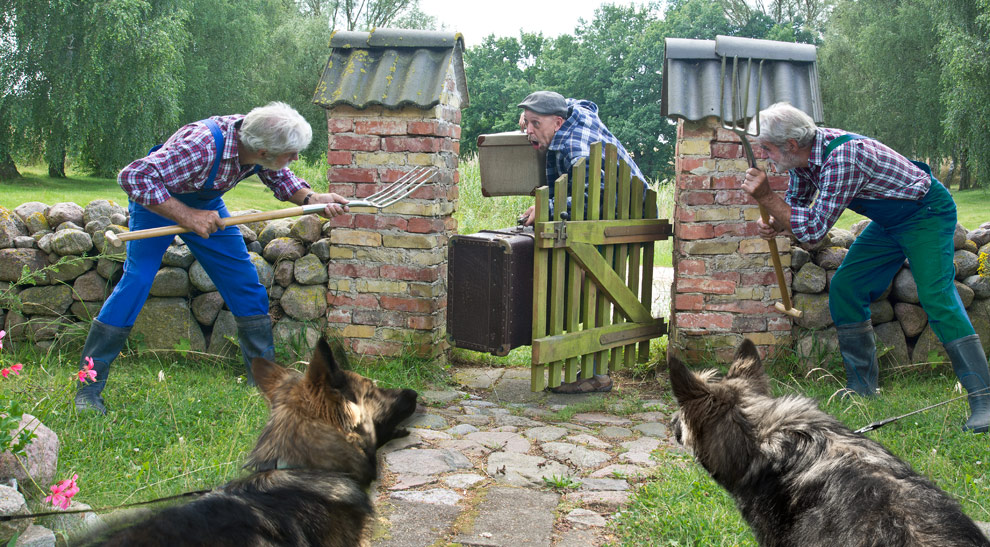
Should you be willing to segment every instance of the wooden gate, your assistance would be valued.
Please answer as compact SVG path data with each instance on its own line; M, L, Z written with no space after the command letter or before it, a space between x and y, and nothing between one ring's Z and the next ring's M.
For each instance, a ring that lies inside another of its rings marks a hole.
M531 390L538 391L578 379L590 377L596 370L600 374L649 359L649 340L667 333L666 322L651 315L653 272L654 242L671 236L669 220L657 218L656 192L648 188L644 194L644 182L631 177L629 165L619 161L615 145L605 145L604 182L602 178L602 144L591 145L590 157L579 160L572 168L571 220L566 215L567 175L554 180L554 219L549 218L549 187L540 187L536 193ZM587 209L584 194L586 176L590 176L587 186Z

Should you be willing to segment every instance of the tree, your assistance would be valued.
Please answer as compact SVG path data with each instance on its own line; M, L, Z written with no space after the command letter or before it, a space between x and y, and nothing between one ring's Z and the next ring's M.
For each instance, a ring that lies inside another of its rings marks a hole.
M368 30L389 25L394 22L404 23L400 28L428 28L426 27L408 27L404 25L427 23L435 24L435 20L418 9L418 0L295 0L295 5L301 14L327 21L331 28L341 28L348 31L359 30Z
M931 12L924 4L924 0L858 0L844 2L836 7L819 57L822 77L822 92L828 124L876 138L905 155L927 159L934 165L952 151L940 128L945 114L939 91L941 68L935 57L937 38ZM897 51L898 62L891 62L889 53Z
M477 137L482 134L516 130L519 112L516 106L530 91L530 86L525 77L523 68L529 55L517 38L497 38L490 34L478 45L468 49L464 54L465 72L471 96L470 104L462 116L461 155L469 155L477 152Z
M926 5L932 9L936 23L938 42L936 47L938 64L941 69L941 98L944 109L943 128L945 137L951 144L952 157L961 170L960 189L967 189L970 185L987 186L986 174L990 173L990 136L986 133L990 123L990 15L990 0L952 0L941 2L926 0ZM982 177L974 181L969 178L973 169Z
M12 28L13 24L13 16L4 10L0 10L0 182L20 177L11 154L11 147L13 139L13 104L16 98L15 93L18 78L24 72L16 68L15 41Z

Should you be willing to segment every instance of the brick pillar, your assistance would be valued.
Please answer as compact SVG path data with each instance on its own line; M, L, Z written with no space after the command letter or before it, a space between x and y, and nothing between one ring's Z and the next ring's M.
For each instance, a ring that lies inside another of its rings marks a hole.
M394 111L375 106L359 110L344 105L329 109L329 190L347 197L367 197L418 166L434 166L438 171L434 179L400 202L381 211L341 215L333 220L328 289L328 329L338 332L350 350L363 355L398 355L407 349L421 356L436 358L445 355L447 240L457 227L452 215L457 194L460 109L457 94L445 94L445 100L432 109L409 107Z
M742 145L734 133L721 128L714 117L701 121L679 121L677 134L673 258L675 272L672 290L673 300L669 350L684 360L697 362L706 351L713 350L719 360L730 360L737 344L745 337L755 342L764 356L772 346L791 343L791 320L773 308L780 296L767 242L758 237L756 222L760 210L741 186L748 165ZM785 238L778 238L777 243L788 284L790 280L790 242ZM786 191L788 176L770 175L771 186L777 191ZM764 157L759 150L754 150L758 158Z

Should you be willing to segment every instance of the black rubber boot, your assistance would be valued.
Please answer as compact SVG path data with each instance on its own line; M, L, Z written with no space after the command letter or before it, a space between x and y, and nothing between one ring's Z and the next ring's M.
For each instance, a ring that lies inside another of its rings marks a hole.
M91 381L87 378L78 389L74 400L77 412L95 411L101 414L106 414L106 407L101 393L105 386L108 376L111 362L119 355L127 339L132 327L117 327L105 324L97 320L93 320L82 352L82 357L80 361L80 370L85 370L88 364L87 357L92 359L93 369L96 373L96 381Z
M871 320L864 322L837 326L837 332L840 352L842 356L847 379L846 389L862 396L875 396L877 391L879 370L876 352L876 345Z
M971 412L971 416L963 427L963 431L971 431L975 433L986 433L990 427L990 369L988 369L988 362L978 335L974 334L946 343L944 347L949 356L954 371L960 383L967 391Z
M244 360L247 380L249 385L254 385L251 363L255 357L263 357L270 360L274 360L274 343L270 315L259 315L240 317L234 317L237 324L240 349Z

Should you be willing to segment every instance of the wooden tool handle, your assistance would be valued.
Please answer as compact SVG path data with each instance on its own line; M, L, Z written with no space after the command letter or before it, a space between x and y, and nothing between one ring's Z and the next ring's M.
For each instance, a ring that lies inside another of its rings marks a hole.
M781 294L782 303L775 303L775 308L782 313L797 318L802 317L802 312L792 307L790 297L786 285L786 281L784 275L775 238L772 238L768 240L769 249L777 280L779 289ZM746 136L745 132L740 133L736 132L740 139L751 168L757 168L755 157L750 144ZM766 224L770 225L769 215L762 204L758 204L762 220Z
M326 203L317 203L271 211L257 212L223 218L221 221L224 227L259 221L270 220L320 212L325 209ZM125 232L117 234L109 230L104 234L114 247L118 247L127 241L185 233L191 231L179 225L173 225Z

